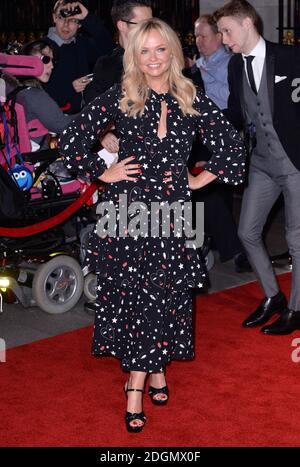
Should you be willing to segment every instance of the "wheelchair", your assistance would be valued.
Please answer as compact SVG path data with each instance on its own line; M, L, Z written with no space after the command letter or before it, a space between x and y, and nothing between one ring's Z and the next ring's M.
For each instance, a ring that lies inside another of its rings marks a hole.
M23 108L9 95L5 95L5 83L0 74L0 95L1 103L0 122L0 311L3 311L3 303L12 303L17 301L25 307L38 306L44 311L51 314L65 313L73 308L85 290L89 300L95 296L96 284L95 276L83 268L83 264L88 236L95 223L95 196L102 187L78 180L63 172L64 167L57 149L31 152L26 131L22 132L26 125ZM22 64L34 66L36 57L8 57L4 54L0 54L0 69L22 75ZM40 61L37 57L36 65L40 67ZM22 158L22 165L18 158L20 154Z

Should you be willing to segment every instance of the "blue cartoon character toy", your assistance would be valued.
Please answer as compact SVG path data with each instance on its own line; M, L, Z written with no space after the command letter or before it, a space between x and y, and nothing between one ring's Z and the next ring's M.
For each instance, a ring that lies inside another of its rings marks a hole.
M26 191L30 189L32 187L33 183L33 179L32 172L24 165L19 164L15 164L15 166L10 171L11 176L12 176L18 185L21 191Z

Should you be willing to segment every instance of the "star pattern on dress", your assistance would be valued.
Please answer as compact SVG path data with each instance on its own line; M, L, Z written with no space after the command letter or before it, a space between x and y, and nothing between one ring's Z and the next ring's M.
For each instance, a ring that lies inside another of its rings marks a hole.
M185 237L172 234L174 230L171 221L171 235L166 238L149 230L145 237L120 236L99 238L95 229L90 237L85 261L97 274L97 298L92 351L94 355L111 355L120 359L123 370L154 372L161 371L171 359L188 359L193 357L192 320L192 291L194 287L202 288L206 281L206 269L196 249L187 248ZM183 203L190 201L191 194L188 183L186 166L195 134L199 134L212 153L212 157L205 168L216 175L222 182L236 185L243 182L245 167L245 151L240 137L221 112L200 90L193 104L199 115L183 115L175 98L170 93L160 94L150 90L143 116L132 118L120 111L119 104L122 93L120 85L116 85L96 99L63 131L60 144L60 151L67 167L93 180L98 178L106 168L104 161L90 150L95 139L110 123L114 123L120 142L119 161L132 155L143 168L138 182L123 181L115 184L107 184L103 199L114 205L117 213L116 220L120 218L118 202L122 193L128 195L128 202L144 202L150 214L152 202L171 205L175 201ZM167 105L167 135L161 140L156 136L163 100ZM171 171L173 176L172 190L163 181L165 171Z

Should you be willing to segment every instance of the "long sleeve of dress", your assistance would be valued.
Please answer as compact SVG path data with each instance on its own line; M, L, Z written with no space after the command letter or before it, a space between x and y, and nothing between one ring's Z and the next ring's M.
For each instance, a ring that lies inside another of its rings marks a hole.
M87 106L84 109L64 130L60 139L60 154L63 156L65 164L68 169L88 178L92 180L99 178L106 169L106 165L102 158L96 153L91 150L96 142L98 137L109 124L115 120L119 104L120 89L116 86L114 86L100 97L98 97Z
M242 139L239 134L216 105L203 93L199 90L195 100L194 107L200 114L196 119L196 130L199 134L204 144L211 152L212 156L204 168L217 176L219 180L225 183L236 185L243 183L245 174L245 165L246 151Z

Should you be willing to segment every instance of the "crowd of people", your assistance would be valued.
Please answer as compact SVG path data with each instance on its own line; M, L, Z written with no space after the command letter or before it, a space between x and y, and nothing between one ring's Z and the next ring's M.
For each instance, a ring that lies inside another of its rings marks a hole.
M199 56L192 60L185 58L177 34L166 22L152 16L151 1L115 0L110 14L118 34L118 45L114 48L111 36L100 19L81 3L58 0L53 7L53 25L44 39L28 44L23 48L23 54L39 56L44 68L40 76L22 81L25 88L17 95L29 120L38 119L47 130L60 135L60 153L68 170L91 181L99 180L106 185L102 200L105 206L90 237L85 262L97 273L97 299L86 306L95 312L92 354L98 356L111 355L120 360L122 370L129 373L124 389L127 403L125 418L127 431L140 432L147 422L143 407L143 395L148 377L148 393L154 405L166 405L170 395L166 377L166 366L174 359L184 360L194 358L192 306L192 289L204 287L207 277L206 268L197 246L187 246L187 234L178 235L174 225L179 218L188 223L185 203L205 201L205 229L224 262L233 258L236 272L253 271L262 288L264 298L242 324L246 328L264 325L262 333L275 335L288 334L300 328L299 262L300 258L300 216L298 205L300 194L300 161L297 151L299 108L291 98L292 80L300 75L300 63L296 48L271 43L262 37L261 20L253 6L245 0L231 0L212 14L203 14L195 21L195 37ZM286 217L286 237L293 264L291 293L288 301L280 289L262 238L263 229L270 211L281 192L284 198ZM153 234L153 219L144 216L152 212L153 202L163 206L177 204L180 213L169 214L169 235ZM138 206L138 223L122 231L121 221L127 201ZM232 212L234 188L244 186L241 212L238 228ZM118 161L109 167L94 148L96 140L110 153L118 153ZM113 208L113 231L103 229L107 206ZM43 148L44 139L40 136L31 142ZM271 325L266 324L275 313L279 317ZM193 165L200 169L196 176L190 172ZM77 33L82 27L85 35ZM147 232L140 228L143 222Z

